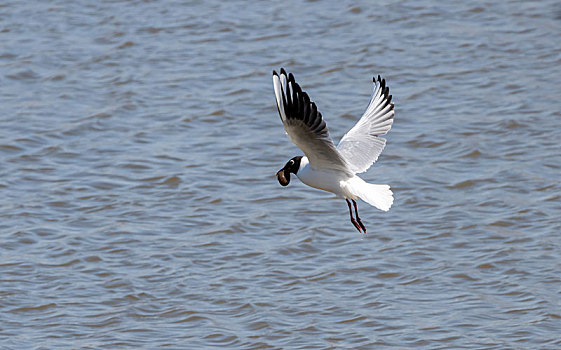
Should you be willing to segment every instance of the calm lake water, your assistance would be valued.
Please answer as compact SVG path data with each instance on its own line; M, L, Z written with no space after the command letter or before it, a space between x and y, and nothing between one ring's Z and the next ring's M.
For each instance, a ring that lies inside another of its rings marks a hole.
M0 343L1 349L358 349L559 349L561 344L561 8L558 1L481 1L284 2L216 1L6 1L0 4ZM380 74L387 79L397 110L385 151L363 179L392 186L396 198L388 214L360 202L359 207L369 233L363 238L350 223L345 201L295 182L283 189L272 175L291 157L302 154L286 137L275 107L270 73L281 66L292 72L320 109L336 141L358 120L370 98L372 76Z

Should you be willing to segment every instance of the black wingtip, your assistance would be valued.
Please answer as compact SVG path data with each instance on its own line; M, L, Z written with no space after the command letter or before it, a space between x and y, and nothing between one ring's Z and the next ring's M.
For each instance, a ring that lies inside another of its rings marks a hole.
M283 75L287 76L285 75L287 75L285 70L283 69L285 68L281 68L280 70L280 74Z
M274 76L278 76L278 75L276 71L277 70L273 70L273 74Z
M385 99L384 104L385 102L385 106L389 105L389 104L393 106L392 102L391 104L392 97L393 96L389 94L389 86L386 86L386 80L379 75L378 74L377 79L373 78L374 83L379 85L381 92Z
M295 83L295 79L292 73L289 73L288 80L289 81Z

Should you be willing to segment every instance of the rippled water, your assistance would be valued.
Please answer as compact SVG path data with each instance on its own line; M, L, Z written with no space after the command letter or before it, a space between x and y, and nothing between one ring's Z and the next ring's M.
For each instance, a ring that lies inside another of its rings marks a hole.
M10 2L0 4L0 347L8 349L95 348L200 348L263 349L388 348L553 349L561 347L561 107L561 6L555 1L445 2L292 2L270 3L206 1L73 1ZM346 202L293 181L287 189L279 186L272 174L299 151L285 136L273 102L271 71L283 66L292 71L320 108L336 141L352 126L368 103L372 75L383 74L389 83L396 106L395 122L380 160L363 178L374 183L390 183L396 196L393 208L387 214L361 203L361 215L370 232L363 238L349 222Z

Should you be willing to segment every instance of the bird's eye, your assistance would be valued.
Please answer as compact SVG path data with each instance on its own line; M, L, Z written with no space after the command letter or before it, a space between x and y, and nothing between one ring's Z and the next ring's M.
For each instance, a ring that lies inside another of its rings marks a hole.
M290 165L293 165L295 163L293 162L295 161L291 160L289 161Z

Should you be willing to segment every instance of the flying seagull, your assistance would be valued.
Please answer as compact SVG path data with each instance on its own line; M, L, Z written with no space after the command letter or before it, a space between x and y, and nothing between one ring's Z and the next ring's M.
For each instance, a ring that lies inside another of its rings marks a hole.
M372 96L365 112L355 126L347 132L336 147L330 137L327 126L315 104L296 82L292 73L288 74L282 67L279 74L273 70L273 84L277 107L284 127L291 140L302 150L305 155L293 157L275 174L281 186L287 186L290 181L290 173L294 174L306 185L336 194L346 199L351 221L358 231L365 234L367 229L359 217L355 200L360 199L383 211L388 211L393 202L393 195L389 185L369 184L355 174L367 171L378 158L385 146L386 140L380 137L389 131L393 123L394 105L391 101L392 97L384 79L379 76L373 79L374 87ZM351 201L353 202L356 220L353 216Z

